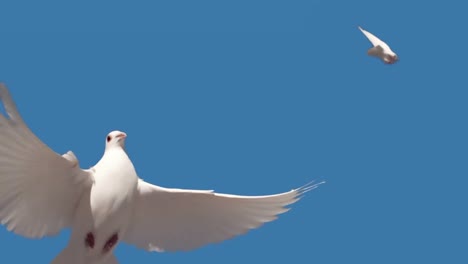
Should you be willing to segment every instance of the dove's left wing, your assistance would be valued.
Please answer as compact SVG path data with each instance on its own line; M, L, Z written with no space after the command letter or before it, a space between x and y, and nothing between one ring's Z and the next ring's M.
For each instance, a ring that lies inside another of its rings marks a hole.
M7 116L0 114L0 223L6 226L9 230L25 236L34 238L57 233L63 228L71 225L77 203L84 191L92 185L92 176L90 172L79 168L77 158L70 152L62 156L55 153L41 141L31 132L22 119L6 87L0 83L0 98L3 103Z
M368 39L373 45L374 46L379 46L383 48L385 50L391 50L389 46L384 42L371 33L365 30L360 27L359 28L361 31Z
M276 219L278 215L289 210L286 206L296 202L302 194L317 187L320 183L314 184L309 184L297 189L275 195L259 196L242 196L216 193L212 191L174 189L164 188L139 180L135 211L130 226L123 239L126 242L151 251L168 251L191 250L210 243L220 242L258 227L265 223Z

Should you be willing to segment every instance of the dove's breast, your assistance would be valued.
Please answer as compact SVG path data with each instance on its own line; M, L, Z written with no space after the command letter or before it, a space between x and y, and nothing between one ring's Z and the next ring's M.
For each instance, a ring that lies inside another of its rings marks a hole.
M95 228L100 229L102 225L107 226L115 222L117 224L124 224L126 218L130 218L132 201L137 189L137 184L138 178L133 165L126 154L123 150L116 150L107 154L95 167L95 183L91 191L91 207L94 220Z

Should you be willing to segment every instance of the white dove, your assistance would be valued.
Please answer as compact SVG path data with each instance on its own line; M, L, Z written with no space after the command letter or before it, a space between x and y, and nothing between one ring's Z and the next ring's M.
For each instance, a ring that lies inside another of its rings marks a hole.
M368 55L380 58L384 63L389 64L393 64L399 60L397 55L393 52L387 44L369 32L365 30L360 27L358 27L361 31L369 40L372 43L373 47L368 50Z
M70 151L63 155L57 154L36 137L22 119L6 87L0 83L0 98L4 105L7 116L0 114L0 221L9 230L29 238L38 238L56 234L64 228L71 228L71 236L68 244L58 256L53 260L51 264L86 264L97 263L114 264L118 263L113 253L116 244L122 241L150 251L182 251L191 250L210 243L220 242L258 227L265 223L276 219L278 215L289 210L286 206L298 201L301 195L323 183L309 184L291 191L273 195L259 196L244 196L216 193L210 190L190 190L163 188L146 182L139 178L124 148L126 134L115 130L107 135L104 154L97 164L89 169L81 169L75 155Z

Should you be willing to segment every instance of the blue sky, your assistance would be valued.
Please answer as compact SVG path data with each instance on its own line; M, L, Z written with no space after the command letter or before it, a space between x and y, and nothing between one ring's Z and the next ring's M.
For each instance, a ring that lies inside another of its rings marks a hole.
M241 237L186 253L148 253L124 244L119 245L116 254L121 263L295 263L467 263L468 230L466 209L468 177L467 168L468 148L466 59L466 5L459 1L431 1L423 3L399 0L389 3L370 1L270 1L223 3L219 1L140 1L131 4L117 1L74 4L60 2L0 4L0 80L8 85L26 122L43 141L60 154L72 149L84 167L92 166L102 155L106 133L116 129L128 132L127 150L140 176L149 182L168 187L208 189L237 194L265 194L286 191L315 179L324 178L328 182L309 194L279 219ZM41 240L31 240L9 233L2 226L0 233L1 263L49 263L67 242L69 231ZM370 44L358 29L359 25L386 41L400 57L399 63L389 66L365 54Z

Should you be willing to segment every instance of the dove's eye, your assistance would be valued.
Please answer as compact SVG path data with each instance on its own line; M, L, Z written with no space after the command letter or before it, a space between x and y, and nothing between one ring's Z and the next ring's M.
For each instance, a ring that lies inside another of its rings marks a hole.
M107 136L107 139L106 139L108 143L111 139L111 136Z

